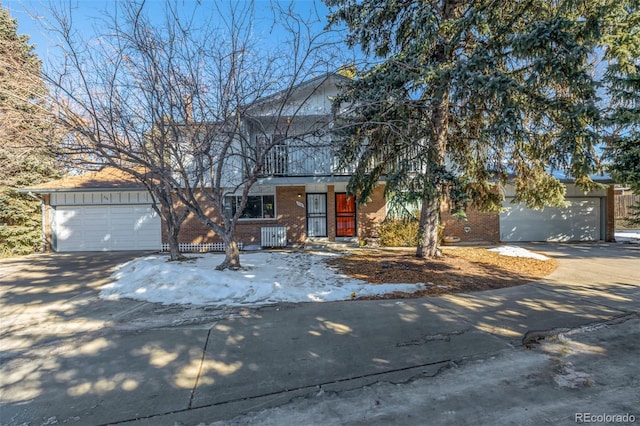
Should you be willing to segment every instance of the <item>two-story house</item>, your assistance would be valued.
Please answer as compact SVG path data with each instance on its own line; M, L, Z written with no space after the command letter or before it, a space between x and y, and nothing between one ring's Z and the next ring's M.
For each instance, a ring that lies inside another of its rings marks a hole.
M328 132L331 123L332 99L338 92L339 80L346 78L336 74L314 78L296 87L283 104L276 94L251 105L242 119L247 138L257 151L266 144L273 145L265 159L259 180L252 186L248 202L237 229L238 241L244 246L300 246L312 239L325 239L331 241L346 239L350 241L375 236L377 227L386 215L383 182L375 192L369 204L356 206L355 198L347 195L346 189L350 171L339 167L339 159ZM151 206L151 199L142 184L118 170L107 167L100 171L65 178L26 189L43 197L43 227L47 248L56 251L155 249L166 248L166 230ZM221 249L221 239L192 215L183 224L179 242L186 251ZM242 188L234 192L231 187L225 203L226 214L234 214Z
M251 188L249 199L237 229L238 241L245 246L300 246L313 239L333 241L343 239L354 241L375 236L377 227L386 217L383 182L368 204L356 206L355 198L347 195L346 189L352 169L339 167L339 156L329 134L332 114L332 100L338 93L339 82L346 78L336 74L320 76L297 86L293 92L285 95L278 93L252 104L242 115L243 127L252 150L260 151L261 147L269 146L269 152L263 159L263 167L258 180ZM181 242L197 249L199 244L217 243L221 241L194 216L186 221L181 234ZM226 214L235 214L242 190L241 186L228 195L225 204ZM236 169L252 167L251 154L245 159L249 164L237 165Z
M279 93L253 104L242 119L244 130L252 148L258 150L265 145L274 145L264 160L259 179L251 188L249 199L237 229L237 241L244 246L300 246L314 239L357 241L377 236L378 225L388 216L382 180L366 205L357 205L354 198L346 195L351 169L339 167L339 156L328 132L331 123L332 99L338 93L340 81L346 77L331 75L316 78L297 86L284 103L279 102ZM131 177L111 167L99 171L66 178L22 190L40 194L43 200L43 238L46 249L57 251L129 250L158 250L166 246L166 228L151 206L151 198L142 184ZM459 222L443 211L442 217L446 234L459 237L462 242L559 241L613 240L613 191L602 190L586 194L580 191L567 179L567 206L562 208L548 208L538 211L509 203L512 189L505 188L505 210L501 213L468 212L468 222ZM185 251L222 250L221 239L192 215L182 226L180 242ZM225 204L226 214L235 213L241 188L234 191L230 187ZM248 165L238 164L236 170Z

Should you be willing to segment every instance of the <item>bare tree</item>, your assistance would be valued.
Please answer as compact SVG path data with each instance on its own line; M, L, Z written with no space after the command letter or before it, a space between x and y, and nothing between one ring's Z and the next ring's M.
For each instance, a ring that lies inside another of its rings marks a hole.
M248 203L250 191L260 178L277 170L276 162L285 161L278 150L284 140L293 138L308 144L319 143L314 133L327 124L326 117L301 118L307 115L308 102L323 79L328 77L336 59L329 32L314 32L314 20L309 20L294 12L293 8L282 8L274 3L274 37L279 37L277 48L266 50L253 37L251 21L253 6L247 3L232 6L221 30L227 41L206 50L207 57L202 69L190 71L189 80L197 87L203 87L192 97L194 114L200 120L187 126L187 137L182 139L189 161L177 169L181 175L180 195L182 202L224 241L226 258L217 269L240 269L240 254L236 234L236 228ZM211 204L218 214L211 215L207 209Z
M170 3L164 4L165 15L162 22L150 19L144 4L125 4L106 20L108 32L89 42L79 40L70 23L69 15L58 11L55 22L64 42L67 61L63 67L48 73L48 82L54 87L61 121L78 136L68 145L72 151L81 152L97 162L105 162L130 173L142 181L153 196L157 210L167 226L172 259L179 258L178 234L182 223L191 211L224 241L226 257L219 269L240 267L238 243L235 236L237 224L248 201L251 188L267 171L265 167L279 141L269 136L276 130L285 137L312 135L319 125L301 125L295 118L302 108L297 89L305 81L327 75L331 61L326 55L330 50L328 33L315 33L313 22L288 9L273 5L273 30L264 36L273 37L273 44L256 36L253 2L231 2L224 7L214 2L209 8L199 4L189 11ZM256 131L265 137L256 138Z

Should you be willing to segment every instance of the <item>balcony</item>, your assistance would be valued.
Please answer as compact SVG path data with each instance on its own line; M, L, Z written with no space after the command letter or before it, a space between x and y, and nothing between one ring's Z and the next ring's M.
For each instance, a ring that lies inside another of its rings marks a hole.
M337 147L328 143L316 144L311 144L295 141L285 141L272 147L264 161L263 176L289 177L316 176L349 176L355 172L356 165L352 164L345 168L339 168L340 158ZM370 161L370 168L377 164L386 163L385 173L390 173L394 170L401 169L413 174L424 172L425 166L415 152L407 152L406 157L396 158L395 162L390 162L380 157Z
M341 175L348 175L353 172L355 167L350 167L347 169L339 169L339 158L334 148L327 144L310 145L298 142L285 141L281 144L273 146L265 160L263 176L285 176L289 177L300 176L318 176Z

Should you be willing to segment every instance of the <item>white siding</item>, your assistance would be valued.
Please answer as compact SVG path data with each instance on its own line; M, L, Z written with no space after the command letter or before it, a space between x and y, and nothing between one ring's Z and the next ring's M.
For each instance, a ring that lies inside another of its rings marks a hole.
M51 194L51 206L88 205L102 205L125 204L151 204L152 200L151 195L146 191L79 191L75 192L60 192Z

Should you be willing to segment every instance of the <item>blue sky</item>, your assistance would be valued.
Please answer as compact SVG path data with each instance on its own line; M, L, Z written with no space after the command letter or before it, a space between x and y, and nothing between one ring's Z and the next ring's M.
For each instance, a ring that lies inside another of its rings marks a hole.
M12 17L18 20L18 32L30 36L30 42L36 46L36 53L45 63L53 59L60 54L56 47L56 35L46 30L46 21L51 21L50 12L50 4L59 7L71 8L74 26L84 37L90 37L96 26L101 30L100 20L108 13L112 13L117 2L113 0L53 0L49 1L35 0L1 0L3 8L8 8ZM273 19L270 0L255 0L255 34L258 39L275 39L279 36L278 31L273 29ZM273 0L284 6L293 4L296 12L304 17L319 16L321 20L314 25L319 32L326 23L327 7L319 0L298 0L293 2ZM164 0L146 0L146 6L152 15L160 15ZM186 11L196 5L196 0L177 0L176 3ZM210 2L218 0L203 0L205 7ZM217 3L227 5L226 1Z

